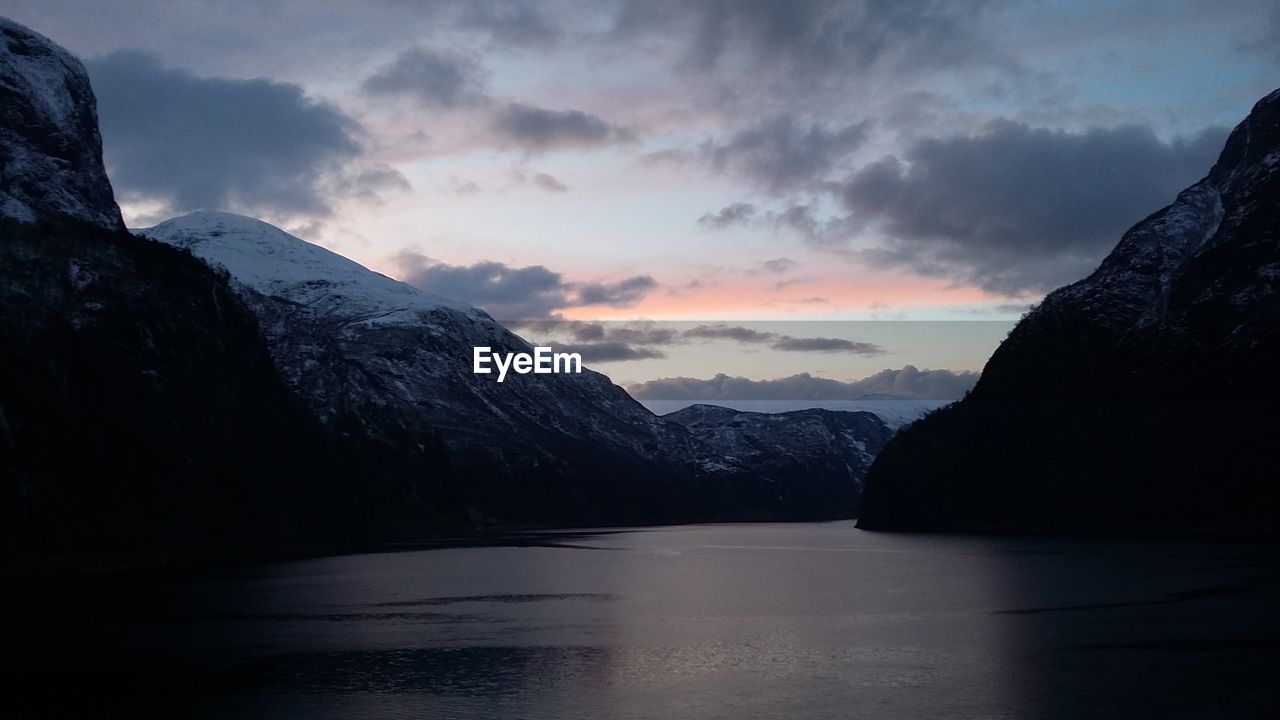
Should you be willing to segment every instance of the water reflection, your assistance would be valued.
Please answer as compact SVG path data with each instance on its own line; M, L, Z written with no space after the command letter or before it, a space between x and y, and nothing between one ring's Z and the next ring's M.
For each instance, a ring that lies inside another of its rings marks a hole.
M734 525L518 538L509 544L348 556L188 577L7 588L17 605L5 615L7 700L34 705L155 710L210 717L360 717L771 718L1263 716L1280 698L1271 685L1280 667L1279 567L1273 547L1215 543L1144 542L867 534L841 523L801 525Z
M1274 681L1280 671L1280 616L1275 611L1280 594L1280 568L1274 546L1222 543L1063 540L1021 543L1020 552L1035 551L1034 562L1006 552L997 571L1014 583L990 613L999 619L999 644L1009 666L1022 669L1011 674L1012 700L1028 715L1047 718L1140 717L1232 718L1273 717L1280 700Z

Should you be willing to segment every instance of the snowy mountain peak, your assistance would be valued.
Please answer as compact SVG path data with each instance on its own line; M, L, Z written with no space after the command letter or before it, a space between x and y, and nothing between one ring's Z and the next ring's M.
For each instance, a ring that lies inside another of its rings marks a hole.
M421 312L445 308L479 316L484 313L468 305L430 294L371 270L350 259L294 236L261 220L225 212L197 211L139 231L148 238L188 250L208 264L224 268L236 281L261 294L330 312L350 323L396 324L414 321Z
M5 109L0 115L0 217L28 224L67 221L87 223L111 230L123 230L123 223L102 163L100 134L97 127L96 104L83 64L53 41L17 23L0 17L0 106Z

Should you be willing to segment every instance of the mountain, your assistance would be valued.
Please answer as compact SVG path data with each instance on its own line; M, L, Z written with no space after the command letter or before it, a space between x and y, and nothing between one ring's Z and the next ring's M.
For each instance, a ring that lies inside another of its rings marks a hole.
M734 463L750 469L774 484L782 507L796 517L852 517L857 515L864 477L874 458L894 432L883 420L869 412L849 412L809 409L779 413L746 412L713 405L695 404L662 417L688 429L705 451L704 463Z
M1274 534L1280 525L1280 454L1276 450L1280 394L1280 218L1280 90L1262 99L1229 137L1217 162L1204 179L1182 192L1172 204L1133 226L1091 276L1054 292L1024 318L993 355L975 388L964 400L906 428L887 445L869 472L860 526L871 529L1020 529L1145 533L1213 533Z
M702 517L708 512L687 463L688 434L658 419L602 375L585 369L581 374L508 375L503 382L473 373L473 346L489 346L496 352L531 352L531 346L479 310L422 292L260 221L226 213L197 212L140 231L146 237L184 249L229 274L240 297L256 313L281 373L327 427L342 431L352 428L394 444L411 445L431 436L439 436L461 478L460 491L481 524L585 524L674 521Z
M246 559L355 548L379 532L447 527L453 516L431 484L445 473L443 456L412 468L328 433L281 380L254 318L220 275L186 253L126 233L103 167L94 98L81 63L46 38L8 20L0 20L0 165L0 503L0 573L20 573Z
M655 416L599 373L507 376L504 383L472 373L472 347L486 345L498 352L528 352L531 346L475 308L424 293L256 220L222 213L193 213L134 235L126 231L103 167L93 94L81 64L46 38L10 21L0 22L0 89L7 103L0 117L0 557L0 573L170 565L357 549L371 542L409 541L491 525L558 526L827 517L849 506L849 467L811 453L816 424L800 423L789 434L783 459L766 452L727 458L717 437ZM883 426L866 425L866 448L877 447ZM756 441L749 423L737 445ZM821 432L844 433L838 421Z
M0 216L24 223L80 223L111 231L122 230L124 225L102 162L95 100L83 65L69 53L45 37L0 16L0 107L5 108L0 128Z
M812 445L818 426L809 415L789 414L751 424L727 424L712 443L704 422L695 428L654 415L602 374L508 375L503 383L474 373L472 347L487 346L498 352L531 352L531 346L478 309L430 295L260 221L227 213L197 212L139 231L147 237L188 251L229 275L243 302L256 313L281 374L326 426L337 432L357 432L402 448L436 437L453 466L458 495L481 525L584 525L814 517L851 512L869 456L788 448L784 456L769 457L770 448L782 449L791 441ZM821 430L829 437L852 432L874 452L884 443L884 425L859 416L857 423ZM723 444L726 432L783 432L768 446L759 434L739 437L736 445ZM760 445L761 451L724 457L749 443ZM780 476L790 489L779 494Z

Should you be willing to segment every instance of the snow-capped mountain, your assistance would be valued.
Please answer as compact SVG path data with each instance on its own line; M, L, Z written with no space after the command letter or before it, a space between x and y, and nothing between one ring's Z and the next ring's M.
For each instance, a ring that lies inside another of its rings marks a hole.
M277 374L255 320L219 275L185 253L127 234L103 170L94 99L81 64L42 35L0 18L0 365L0 574L163 565L358 548L372 534L445 527L447 519L434 499L420 499L431 486L421 475L443 475L443 462L408 464L380 453L376 466L365 447L332 437L299 403Z
M638 521L662 505L668 508L646 518L655 522L684 516L678 502L693 491L687 469L688 435L654 416L604 376L585 369L581 374L508 375L503 383L473 373L473 346L489 346L496 352L529 352L531 347L480 310L419 291L258 220L224 213L198 212L140 231L146 237L188 250L212 266L225 269L244 300L257 315L281 373L327 426L410 447L438 434L454 462L468 478L464 495L482 514L506 521L545 522Z
M199 212L141 231L144 236L184 249L229 274L243 301L256 312L281 373L324 423L335 430L365 435L410 451L427 438L439 438L457 469L459 493L482 521L549 524L847 516L853 512L867 464L891 432L880 421L860 413L788 413L770 417L702 406L694 423L693 410L660 419L599 373L508 376L504 384L472 372L472 347L485 345L499 352L529 352L530 346L480 310L424 293L260 221L224 213Z
M659 419L600 374L508 376L503 384L472 373L472 347L486 345L498 352L526 352L530 345L475 308L424 293L253 219L218 213L195 213L149 229L149 239L125 232L103 168L93 95L80 63L45 38L7 20L0 25L0 245L0 481L0 572L49 566L105 567L194 562L357 548L370 541L403 541L468 530L470 521L555 525L798 518L831 515L834 498L848 496L847 467L802 489L802 476L781 477L761 458L729 458L679 423ZM787 436L809 448L822 439L797 430Z
M123 223L103 166L95 102L85 69L77 59L44 36L0 16L0 105L6 118L0 124L0 149L0 216L28 224L57 221L85 223L109 230L123 230Z
M712 405L696 404L663 416L665 420L677 423L688 429L700 445L704 464L729 463L746 467L775 483L778 495L798 513L820 506L830 517L848 517L856 515L866 473L876 455L894 433L879 417L869 412L851 412L809 409L777 413L749 412Z
M1133 226L1091 276L1053 292L1019 324L993 356L968 398L909 427L888 444L869 474L861 523L871 528L1037 528L1123 531L1275 533L1280 524L1280 455L1275 452L1280 384L1274 369L1280 364L1280 89L1263 98L1231 134L1216 164L1204 179L1181 193L1172 204Z
M433 295L369 270L355 262L315 244L301 240L265 222L235 214L218 212L195 212L140 231L145 236L187 249L207 263L227 270L237 282L258 293L312 308L317 314L338 317L352 324L400 324L416 320L420 314L441 308L459 311L477 317L483 313L466 305Z

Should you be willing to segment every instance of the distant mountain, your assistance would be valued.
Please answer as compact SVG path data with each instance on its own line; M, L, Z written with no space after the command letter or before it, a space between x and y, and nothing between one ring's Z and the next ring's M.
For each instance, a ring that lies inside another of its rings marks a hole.
M1121 532L1276 533L1280 526L1280 454L1276 450L1280 386L1280 144L1280 90L1263 98L1233 132L1209 176L1180 194L1174 203L1132 227L1092 276L1054 292L1023 319L993 356L969 397L906 428L886 446L869 473L860 527L875 529L1031 529Z
M773 484L783 510L799 517L856 517L866 473L876 455L893 434L893 430L873 413L809 409L778 413L747 412L712 405L696 404L662 417L687 428L704 449L703 464L729 463L748 468Z
M690 400L641 400L642 404L656 414L664 416L694 405L706 404L729 408L744 412L776 414L809 409L819 409L838 412L867 412L873 414L891 429L896 430L952 402L948 400L925 400L910 398L877 397L873 399L859 400L707 400L702 402Z

